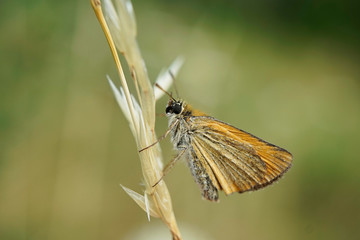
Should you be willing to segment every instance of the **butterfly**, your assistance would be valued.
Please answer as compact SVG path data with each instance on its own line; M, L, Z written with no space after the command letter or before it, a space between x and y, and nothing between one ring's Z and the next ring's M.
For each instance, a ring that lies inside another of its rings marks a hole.
M177 160L184 156L186 160L196 183L199 185L203 198L212 201L218 201L219 196L218 191L221 190L227 195L231 194L235 192L241 193L256 190L267 186L279 179L291 166L293 158L292 154L282 148L267 142L249 133L209 116L202 112L192 108L189 104L182 100L177 100L167 93L170 97L165 111L169 121L169 128L164 137L170 134L174 148L178 151L178 155L163 169L163 177ZM156 86L166 92L158 85Z

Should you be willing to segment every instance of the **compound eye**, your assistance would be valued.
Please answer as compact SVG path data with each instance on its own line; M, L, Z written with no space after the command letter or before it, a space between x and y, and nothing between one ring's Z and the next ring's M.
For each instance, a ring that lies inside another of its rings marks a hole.
M172 106L170 106L166 107L166 111L165 109L166 114L173 112L172 111Z
M173 112L176 114L180 114L182 109L182 107L180 103L175 103L173 106Z

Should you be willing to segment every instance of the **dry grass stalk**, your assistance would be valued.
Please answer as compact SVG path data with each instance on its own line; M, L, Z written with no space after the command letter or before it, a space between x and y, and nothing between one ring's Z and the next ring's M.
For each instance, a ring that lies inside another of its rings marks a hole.
M104 32L107 39L117 67L121 82L122 87L118 88L109 80L112 89L119 105L129 123L132 132L136 141L137 148L141 149L156 141L156 137L154 129L155 125L155 100L161 97L161 92L157 92L151 84L148 77L146 68L136 41L136 25L135 18L131 2L128 0L117 0L114 6L111 0L104 0L105 19L102 10L100 0L91 0L92 6ZM143 210L147 212L150 221L150 216L156 217L160 217L170 230L174 239L182 239L176 222L172 207L170 195L164 181L160 181L154 188L152 186L162 177L162 158L159 143L145 151L139 153L144 180L145 188L144 194L139 194L127 188L122 186L123 188ZM134 96L130 93L118 55L117 50L124 55L130 69L131 73L136 89L137 101ZM171 86L172 78L168 73L170 71L175 75L181 66L182 61L178 59L170 66L168 70L159 75L157 82L165 88Z

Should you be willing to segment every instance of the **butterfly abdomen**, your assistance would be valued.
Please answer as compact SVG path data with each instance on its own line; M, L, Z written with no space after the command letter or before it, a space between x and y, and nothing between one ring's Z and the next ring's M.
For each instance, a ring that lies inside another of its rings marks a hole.
M218 190L214 185L211 180L205 168L202 163L197 157L196 153L193 149L189 149L187 156L188 164L192 174L196 182L199 186L201 190L202 194L203 197L208 200L217 202L218 200Z

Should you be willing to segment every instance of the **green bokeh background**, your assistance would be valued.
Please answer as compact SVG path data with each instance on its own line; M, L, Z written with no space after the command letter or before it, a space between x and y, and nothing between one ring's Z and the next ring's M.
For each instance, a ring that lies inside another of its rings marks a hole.
M168 66L178 55L184 56L186 61L177 79L177 86L181 96L194 106L220 119L287 149L294 154L294 166L279 183L258 192L226 196L221 193L219 205L204 201L185 164L179 163L166 177L179 227L186 239L359 239L360 207L359 147L360 99L359 36L358 3L350 1L255 1L181 1L141 0L133 2L138 25L138 39L152 82L162 67ZM142 193L142 177L135 144L125 119L115 101L104 75L109 74L113 80L117 79L116 70L105 39L88 1L35 1L0 1L0 12L0 239L170 239L170 234L157 218L148 223L145 213L119 188L120 184ZM161 143L166 162L175 156L167 139ZM165 133L167 122L166 118L159 117L157 123L158 134ZM157 103L157 112L161 114L167 101L165 97Z

